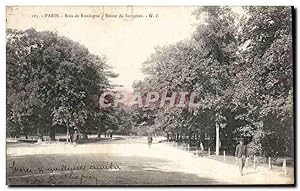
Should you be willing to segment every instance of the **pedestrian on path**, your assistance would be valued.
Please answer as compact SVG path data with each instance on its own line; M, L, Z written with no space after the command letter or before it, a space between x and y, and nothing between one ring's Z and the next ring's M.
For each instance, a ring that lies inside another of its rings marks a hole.
M236 147L235 155L237 162L238 160L240 175L243 176L243 169L245 165L246 159L248 155L247 150L247 145L246 147L245 142L243 138L241 138L238 145Z
M73 143L74 147L76 147L78 142L79 138L78 130L76 129L74 130L73 139Z
M148 145L150 149L152 144L153 139L151 135L149 135L148 138Z

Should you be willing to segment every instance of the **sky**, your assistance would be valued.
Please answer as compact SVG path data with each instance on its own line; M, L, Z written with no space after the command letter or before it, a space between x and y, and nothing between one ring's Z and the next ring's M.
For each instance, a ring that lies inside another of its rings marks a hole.
M147 59L154 50L154 47L171 44L190 37L195 28L195 18L192 14L196 7L134 7L130 6L124 7L102 7L8 7L6 12L7 18L6 27L23 30L34 27L38 31L48 30L57 32L58 35L65 36L84 45L92 53L99 55L105 55L107 58L107 64L113 67L113 71L119 74L119 78L113 79L111 83L124 86L120 90L132 91L132 83L136 80L141 80L145 77L141 70L142 63ZM53 18L45 17L45 14L58 14L59 18L55 17ZM144 18L136 18L126 17L126 15L142 15ZM86 15L96 15L101 17L90 18L92 17L81 17L81 14ZM119 18L120 13L125 17ZM80 17L75 17L77 13ZM112 16L117 14L117 18ZM69 15L66 18L65 14Z

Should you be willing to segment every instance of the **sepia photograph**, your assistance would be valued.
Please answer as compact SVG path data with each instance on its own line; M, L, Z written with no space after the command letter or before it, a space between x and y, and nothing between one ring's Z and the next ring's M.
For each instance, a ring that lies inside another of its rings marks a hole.
M206 186L295 186L296 165L295 146L296 142L294 109L295 99L295 44L295 9L291 6L105 6L58 6L6 6L5 34L6 54L6 168L6 185L11 186Z

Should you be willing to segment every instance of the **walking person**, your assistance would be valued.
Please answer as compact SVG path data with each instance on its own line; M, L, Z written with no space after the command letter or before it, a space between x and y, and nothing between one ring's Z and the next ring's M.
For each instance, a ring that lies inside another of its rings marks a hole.
M73 143L74 132L74 128L70 128L69 133L69 138L71 143Z
M79 137L78 130L76 129L74 130L73 139L73 143L74 147L76 147L78 143Z
M247 151L247 146L245 144L245 140L242 138L241 138L238 145L236 147L235 155L237 162L238 160L240 175L243 176L243 169L245 165L246 159L248 154Z
M149 135L148 138L148 145L150 149L152 144L153 139L151 135Z

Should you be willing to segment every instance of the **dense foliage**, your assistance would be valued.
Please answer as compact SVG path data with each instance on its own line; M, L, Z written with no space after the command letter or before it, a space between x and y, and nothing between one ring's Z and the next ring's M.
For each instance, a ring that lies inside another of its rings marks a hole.
M156 48L156 50L143 65L144 73L148 76L143 80L135 84L135 91L157 91L166 90L174 92L185 91L189 92L194 91L201 96L200 100L201 106L197 110L173 108L156 109L154 127L170 135L177 141L181 139L186 142L194 144L205 143L205 147L214 145L216 124L221 128L220 135L223 149L232 149L236 143L237 138L242 137L248 138L251 153L263 156L274 156L291 154L293 141L293 97L292 28L291 7L243 7L244 14L238 14L227 7L206 7L196 10L194 14L198 20L198 25L190 39L171 45ZM194 137L198 137L194 143Z
M112 119L106 115L113 115L113 112L103 112L99 110L98 103L98 98L101 92L111 88L108 78L117 76L114 73L110 72L104 57L100 57L92 54L83 46L65 37L61 37L52 32L38 32L33 29L22 31L8 29L6 46L7 56L7 120L8 134L13 135L43 134L49 131L51 139L55 139L55 131L56 127L77 128L84 132L90 129L101 129L107 118Z

